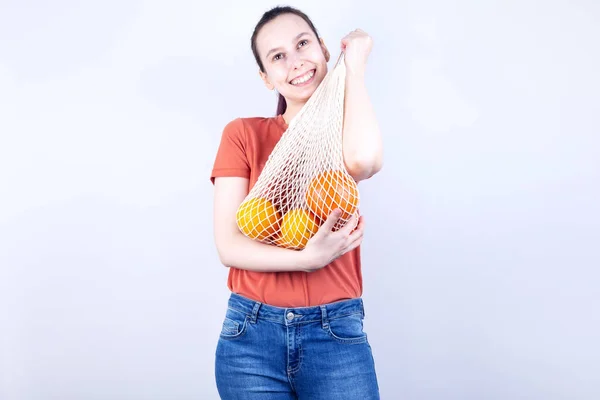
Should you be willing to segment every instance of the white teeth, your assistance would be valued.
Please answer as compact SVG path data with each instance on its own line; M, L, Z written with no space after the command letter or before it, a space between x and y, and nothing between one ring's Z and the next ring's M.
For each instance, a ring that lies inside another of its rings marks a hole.
M308 80L313 77L314 74L314 70L312 70L303 76L292 81L291 80L291 84L296 85L306 82Z

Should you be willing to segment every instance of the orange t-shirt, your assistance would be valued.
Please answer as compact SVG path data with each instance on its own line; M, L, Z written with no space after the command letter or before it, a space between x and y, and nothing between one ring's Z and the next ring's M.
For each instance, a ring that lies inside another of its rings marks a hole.
M283 307L295 307L319 305L340 300L362 296L362 282L360 246L335 260L327 266L314 272L293 271L289 272L258 272L231 267L228 276L228 288L233 292L266 304ZM249 190L255 184L270 154L288 126L282 116L273 117L239 118L227 124L223 131L211 176L211 182L217 177L243 177L249 179Z

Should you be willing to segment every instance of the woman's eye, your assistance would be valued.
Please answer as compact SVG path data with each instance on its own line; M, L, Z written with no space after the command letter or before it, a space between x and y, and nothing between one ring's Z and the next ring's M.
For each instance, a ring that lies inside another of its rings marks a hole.
M273 57L274 62L275 61L276 61L282 57L284 56L280 53L279 53L277 54Z
M299 44L299 46L300 46L308 44L308 40L304 39L306 40L302 40Z

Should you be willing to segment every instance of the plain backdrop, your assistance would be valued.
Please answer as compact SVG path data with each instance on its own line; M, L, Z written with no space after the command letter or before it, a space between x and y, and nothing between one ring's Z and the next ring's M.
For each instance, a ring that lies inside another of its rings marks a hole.
M363 245L366 328L373 349L383 400L555 400L590 400L600 398L600 120L600 4L592 0L515 1L439 0L389 2L344 0L290 2L310 15L337 60L341 37L359 27L375 39L367 70L367 84L383 131L386 157L383 171L360 186L367 235ZM251 31L263 12L278 3L267 1L83 1L0 0L0 400L165 400L218 399L213 376L214 352L228 296L225 268L219 263L212 236L212 187L208 178L223 127L233 118L274 115L276 96L263 86L250 50Z

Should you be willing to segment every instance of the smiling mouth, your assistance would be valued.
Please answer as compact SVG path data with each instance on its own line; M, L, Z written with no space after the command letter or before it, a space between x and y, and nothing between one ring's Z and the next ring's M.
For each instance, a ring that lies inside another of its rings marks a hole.
M291 85L298 86L302 86L312 82L316 72L316 69L312 69L303 75L297 78L296 78L289 82Z

